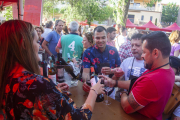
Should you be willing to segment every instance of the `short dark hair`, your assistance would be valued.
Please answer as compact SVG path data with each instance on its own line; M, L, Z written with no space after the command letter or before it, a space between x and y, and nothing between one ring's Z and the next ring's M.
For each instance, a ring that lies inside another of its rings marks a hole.
M141 39L143 35L144 34L136 33L132 35L131 40L133 39L137 39L142 41L143 43L143 40Z
M117 30L113 27L108 27L107 29L107 33L113 33L111 32L115 31Z
M169 57L171 50L171 45L169 40L165 33L160 31L154 31L156 32L151 32L151 33L142 37L142 40L146 40L147 42L146 48L151 52L156 48L161 51L163 58L165 58Z
M59 22L63 22L64 24L64 21L62 20L56 20L55 22L55 26L57 26Z
M48 21L45 26L47 27L45 28L51 28L53 24L53 22L52 21Z
M102 32L103 31L107 32L106 28L105 28L102 26L97 26L94 30L94 34L97 30L97 32Z
M180 59L179 58L174 56L170 56L169 59L169 63L171 67L176 69L178 71L174 74L179 74L180 72Z

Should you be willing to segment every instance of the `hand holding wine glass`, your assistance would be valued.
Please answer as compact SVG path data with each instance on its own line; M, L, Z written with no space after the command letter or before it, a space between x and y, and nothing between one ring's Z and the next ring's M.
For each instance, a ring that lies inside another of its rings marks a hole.
M114 74L116 77L120 77L124 75L124 71L120 68L115 68L114 71L115 69Z
M102 67L101 72L102 74L107 75L111 74L112 72L111 73L111 68L109 67Z
M104 75L98 75L98 77L100 77L104 79L104 82L105 86L112 87L114 87L116 83L116 81Z
M69 90L69 86L65 83L60 83L56 86L63 91L68 91Z

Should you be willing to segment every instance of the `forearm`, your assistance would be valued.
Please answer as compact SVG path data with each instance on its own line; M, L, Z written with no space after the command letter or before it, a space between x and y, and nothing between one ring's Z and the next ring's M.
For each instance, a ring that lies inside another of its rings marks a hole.
M121 105L123 109L126 113L131 113L128 111L132 111L130 109L132 108L129 108L128 98L127 94L123 93L122 92L121 99Z
M179 55L179 50L178 50L174 52L174 56L178 57Z
M56 46L55 50L58 54L60 49L58 46Z
M46 45L42 45L42 46L45 50L50 56L53 55L49 50L47 46Z
M118 88L120 88L127 89L128 91L130 84L130 80L126 81L119 80L118 83Z
M90 80L90 68L83 68L82 79L83 82L88 81L86 80Z
M93 111L95 103L95 101L97 97L97 95L95 91L91 90L90 90L89 94L85 102L86 105L90 105L92 109L90 110Z
M180 76L175 76L175 82L180 82Z

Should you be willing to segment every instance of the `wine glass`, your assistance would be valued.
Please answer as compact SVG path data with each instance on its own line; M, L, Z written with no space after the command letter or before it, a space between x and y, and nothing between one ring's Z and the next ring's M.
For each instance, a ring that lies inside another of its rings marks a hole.
M107 93L107 99L102 102L106 105L110 105L111 103L108 99L108 92L109 92L113 89L109 87L106 87L110 84L108 83L107 82L107 86L103 87L105 88L105 92ZM103 73L102 75L104 75ZM105 74L105 76L106 76L106 75Z
M105 90L107 94L107 99L103 101L105 102L102 102L106 105L110 105L111 103L108 99L108 92L112 90L113 89L109 87L105 87Z

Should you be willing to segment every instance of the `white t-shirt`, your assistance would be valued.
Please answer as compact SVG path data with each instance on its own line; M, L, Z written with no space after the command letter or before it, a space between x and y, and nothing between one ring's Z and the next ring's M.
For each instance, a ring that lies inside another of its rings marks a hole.
M125 75L125 80L129 80L130 72L131 71L131 75L139 77L143 73L147 70L144 68L144 60L137 60L137 59L134 59L134 57L130 57L124 60L123 62L121 63L121 66L120 66L124 72L125 74L124 75ZM133 63L133 59L134 59L134 63ZM132 67L132 63L133 63L133 67ZM132 67L132 71L131 71L131 67Z
M44 33L40 36L43 37L45 40L47 36L47 35L53 30L49 28L45 28L44 31Z
M115 42L117 50L119 51L119 47L124 43L127 41L127 37L125 36L119 35L116 40L116 44Z

